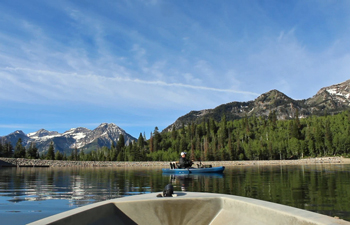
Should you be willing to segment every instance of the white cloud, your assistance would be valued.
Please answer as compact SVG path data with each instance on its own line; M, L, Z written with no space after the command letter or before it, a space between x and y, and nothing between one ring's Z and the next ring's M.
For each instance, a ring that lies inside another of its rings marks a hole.
M96 7L81 5L77 2L51 2L51 7L61 13L63 23L55 24L43 17L40 21L27 15L3 13L0 17L6 19L9 29L0 31L0 98L5 101L45 104L64 104L68 106L78 102L94 107L102 105L116 110L133 108L144 109L154 109L158 111L176 109L185 111L209 108L232 101L245 101L252 100L261 93L274 89L278 89L293 98L302 98L311 97L320 87L348 79L350 58L346 30L342 36L332 33L334 39L328 37L332 45L326 45L314 51L302 36L307 33L297 19L280 22L265 10L241 3L248 13L240 12L234 4L230 4L224 17L216 13L220 7L213 9L200 8L193 10L190 3L165 5L160 1L143 1L146 5L117 1Z
M237 95L254 97L258 94L248 91L241 91L238 84L233 86L221 79L217 71L205 59L188 59L183 63L182 58L174 57L170 54L163 58L163 52L158 57L157 52L149 52L149 48L167 51L163 46L132 29L128 30L120 26L117 21L115 28L110 20L91 12L87 13L80 10L75 10L72 5L65 7L64 11L71 17L73 26L78 34L74 34L66 45L33 22L24 22L21 27L31 38L29 43L19 39L12 43L18 47L10 54L1 56L3 60L3 66L0 70L0 75L7 83L6 88L1 90L1 98L9 100L44 104L49 103L82 101L87 103L100 105L113 103L115 105L132 105L140 107L167 107L192 106L200 108L202 104L215 105L224 94L228 96ZM113 51L113 44L103 36L107 32L123 35L125 39L131 39L121 52ZM83 41L84 36L91 38L92 46ZM114 33L117 29L119 33Z
M100 104L101 100L107 104L111 102L118 104L128 104L149 105L156 105L159 107L162 105L171 106L173 101L179 103L178 99L185 100L189 100L193 94L188 89L199 91L198 95L204 94L205 99L205 92L233 93L255 96L259 94L248 92L232 89L223 89L204 86L199 86L181 83L169 83L158 80L154 81L123 77L108 77L91 74L84 75L73 73L61 73L52 71L34 70L26 68L7 68L0 70L0 74L10 88L0 94L3 96L13 96L13 100L20 101L33 101L39 103L44 103L48 101L78 101L89 102L95 104ZM187 96L182 94L187 92ZM185 104L193 104L189 102Z

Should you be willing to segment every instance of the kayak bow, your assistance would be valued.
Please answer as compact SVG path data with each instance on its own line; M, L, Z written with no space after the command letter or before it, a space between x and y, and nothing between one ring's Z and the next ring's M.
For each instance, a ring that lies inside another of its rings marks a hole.
M221 167L202 168L192 168L180 169L176 169L164 168L162 169L163 173L181 174L190 174L207 173L223 173L223 172L225 168L224 166L219 166Z

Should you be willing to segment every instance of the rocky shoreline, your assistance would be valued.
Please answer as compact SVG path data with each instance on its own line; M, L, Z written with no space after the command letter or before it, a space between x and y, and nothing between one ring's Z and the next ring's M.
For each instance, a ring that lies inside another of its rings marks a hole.
M158 167L169 167L169 161L149 161L133 162L111 161L74 161L52 160L29 159L17 158L0 158L0 167ZM219 166L246 166L269 165L291 165L314 164L350 164L350 159L341 157L321 157L317 158L310 158L294 160L266 160L244 161L207 161L202 163L206 165Z

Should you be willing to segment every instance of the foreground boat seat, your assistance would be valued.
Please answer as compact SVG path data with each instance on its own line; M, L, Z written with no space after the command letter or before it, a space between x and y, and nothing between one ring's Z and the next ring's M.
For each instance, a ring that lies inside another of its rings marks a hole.
M161 224L210 224L214 225L231 224L252 224L256 225L265 224L301 224L305 225L318 224L350 224L350 222L315 213L308 211L269 202L237 196L220 194L188 192L183 193L179 192L177 197L165 197L157 198L155 193L119 198L84 206L31 223L30 225L49 224L57 225L82 224L150 224L154 225Z

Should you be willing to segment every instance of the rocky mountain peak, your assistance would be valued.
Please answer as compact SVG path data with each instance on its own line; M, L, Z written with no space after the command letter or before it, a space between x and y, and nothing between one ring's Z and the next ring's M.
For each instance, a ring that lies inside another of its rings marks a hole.
M40 153L46 152L51 142L54 142L55 150L60 152L69 151L76 148L80 149L84 149L86 153L92 150L98 149L104 146L110 147L112 142L116 143L119 139L120 135L124 135L125 144L127 145L131 142L136 140L135 138L128 134L122 129L116 125L112 123L101 123L96 129L92 130L83 127L73 128L70 129L61 134L55 131L50 131L43 129L34 132L27 135L22 131L16 131L8 135L0 138L5 141L10 141L13 146L14 146L20 137L23 145L27 146L34 141L39 150Z
M112 133L116 133L120 134L126 132L115 124L113 123L102 123L95 129L93 131L94 134L101 134L106 133L110 134Z
M25 133L21 130L17 130L11 134L18 135L25 135Z
M279 91L274 89L259 96L255 101L255 102L266 103L273 103L277 100L289 101L292 100L292 99L283 93Z
M219 122L224 114L227 120L233 120L243 118L246 116L260 116L267 117L272 112L276 112L277 118L280 119L287 119L295 117L297 109L299 117L307 117L311 115L323 115L326 113L337 113L350 108L350 80L327 87L321 88L312 98L301 100L294 100L283 93L275 89L262 94L253 101L243 102L233 102L217 106L217 108L198 111L192 111L185 115L180 117L172 124L165 129L165 131L169 131L174 127L177 129L181 127L181 124L200 123L210 118L212 118Z
M312 106L312 107L325 108L329 110L335 110L339 109L342 110L345 108L350 106L350 80L347 80L347 81L337 84L322 88L316 93L313 97L306 100L306 103Z
M22 141L22 144L26 145L29 142L30 138L28 138L26 134L21 130L17 130L8 135L3 137L1 137L1 141L7 142L8 140L14 147L20 137Z
M116 124L112 123L102 123L95 129L100 128L119 128Z
M327 87L325 87L319 90L316 95L321 95L326 93L333 97L341 97L348 100L350 99L350 80L347 80L347 81Z

